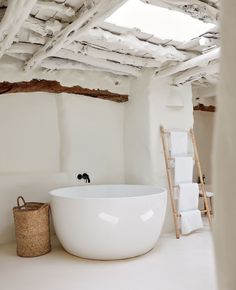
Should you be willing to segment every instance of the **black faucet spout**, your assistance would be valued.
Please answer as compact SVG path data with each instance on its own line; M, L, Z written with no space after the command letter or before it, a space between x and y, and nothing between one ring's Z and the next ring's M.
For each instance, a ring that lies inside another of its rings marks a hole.
M83 180L84 178L86 183L90 183L90 179L88 174L87 173L83 173Z
M90 178L88 174L86 173L82 173L84 174L79 174L77 175L77 179L80 179L78 180L84 179L86 183L90 183Z

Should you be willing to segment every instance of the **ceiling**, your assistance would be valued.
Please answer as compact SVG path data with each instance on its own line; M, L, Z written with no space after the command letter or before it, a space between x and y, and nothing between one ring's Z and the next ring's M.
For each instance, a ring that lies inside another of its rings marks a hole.
M150 68L154 70L157 78L171 76L173 85L182 85L186 83L192 83L199 86L205 86L214 85L218 80L218 62L220 53L218 24L219 12L219 0L142 0L147 5L155 5L185 13L204 22L217 24L213 29L187 42L179 42L171 39L167 40L160 39L151 34L146 33L134 28L132 29L118 26L103 21L124 4L125 0L64 0L48 1L26 0L0 0L0 57L7 56L13 60L17 59L22 62L22 70L30 71L35 69L39 69L51 71L56 70L84 70L101 71L117 75L124 75L130 77L138 77L144 68Z

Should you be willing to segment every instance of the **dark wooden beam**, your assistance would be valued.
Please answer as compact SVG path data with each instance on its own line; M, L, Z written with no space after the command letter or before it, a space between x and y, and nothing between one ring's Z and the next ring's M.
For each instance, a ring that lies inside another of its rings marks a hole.
M12 83L8 82L0 82L0 94L19 93L40 92L44 92L53 93L57 94L62 93L76 94L81 95L108 100L121 103L128 101L128 95L114 93L107 90L93 89L85 88L78 86L74 86L70 87L61 85L58 81L51 80L37 79L33 79L30 81L25 81Z
M194 110L197 111L213 112L214 112L216 111L216 107L211 105L207 106L203 105L205 104L200 104L200 102L198 105L194 106Z

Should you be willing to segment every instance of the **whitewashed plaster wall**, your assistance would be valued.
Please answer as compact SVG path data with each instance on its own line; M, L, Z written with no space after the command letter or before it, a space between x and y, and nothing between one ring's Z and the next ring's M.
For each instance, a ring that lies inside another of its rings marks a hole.
M1 136L0 151L0 243L8 242L14 238L14 232L12 212L12 207L16 202L16 197L22 194L27 200L42 201L48 201L48 190L58 187L79 184L84 184L76 179L76 174L86 172L90 175L92 183L96 184L103 183L124 183L124 148L123 144L124 118L124 105L108 101L81 96L63 94L59 95L44 93L22 93L0 95L0 132ZM124 78L112 78L105 74L91 73L79 73L75 71L70 71L50 73L31 74L21 73L19 69L13 71L11 67L1 67L0 74L0 81L20 81L32 78L43 78L60 80L64 85L80 85L84 87L106 89L121 93L127 93L129 89L129 82Z
M219 290L235 290L236 278L235 272L236 266L236 231L234 230L236 217L236 196L235 191L236 169L235 171L236 157L235 151L236 145L236 139L235 128L236 116L235 112L236 104L236 58L235 54L236 46L236 33L231 33L236 24L236 2L232 0L221 2L221 58L219 90L217 96L217 107L214 140L213 167L213 182L215 195L214 202L215 213L213 223L214 238L215 243L217 267L218 287Z
M206 106L212 105L215 106L215 102L217 91L217 90L216 86L210 85L212 86L204 87L199 87L193 86L192 90L193 94L193 104L194 106L200 103L205 105Z
M214 112L194 111L194 131L196 139L198 145L200 161L203 174L205 174L206 178L206 183L210 191L211 190L213 189L211 187L212 183L212 165L213 143L213 134L214 128L215 114ZM195 180L197 180L198 174L195 170Z
M141 77L132 83L130 97L130 102L126 105L125 120L125 157L126 183L151 184L167 187L167 181L164 160L162 145L160 137L160 126L162 125L167 129L188 129L193 127L193 118L192 95L191 84L178 88L169 85L170 79L156 79L153 75L153 71L146 71ZM164 232L173 231L173 225L171 209L168 203Z
M61 107L59 120L61 120L62 152L62 171L67 172L70 182L75 184L79 183L76 179L78 172L85 172L89 173L92 183L99 184L120 183L124 183L124 148L123 144L124 114L124 105L97 99L93 99L83 96L67 95L62 96L60 108Z
M56 79L66 85L79 85L92 88L102 88L121 93L128 93L131 87L130 100L127 104L119 104L107 101L81 96L63 94L59 95L39 93L0 95L0 131L4 136L4 141L0 146L0 218L3 222L0 226L0 243L6 242L14 238L14 229L11 208L18 194L23 194L27 199L43 201L48 200L47 192L51 189L56 187L80 184L76 177L77 173L85 171L89 173L94 184L105 183L121 183L154 184L167 187L162 147L159 132L160 125L170 128L189 128L193 126L191 89L189 85L179 88L171 87L168 79L158 80L153 77L153 72L148 70L138 79L132 81L131 86L127 78L112 78L105 74L72 72L34 73L30 75L25 73L13 72L6 61L3 72L1 65L0 80L13 81L20 81L35 78ZM173 230L171 210L168 205L165 231Z

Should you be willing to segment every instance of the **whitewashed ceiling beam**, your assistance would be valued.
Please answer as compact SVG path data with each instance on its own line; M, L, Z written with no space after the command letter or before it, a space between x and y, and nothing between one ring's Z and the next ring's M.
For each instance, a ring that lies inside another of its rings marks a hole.
M157 78L161 78L169 76L193 67L198 66L205 66L210 62L213 60L218 59L220 55L220 48L215 48L209 52L195 57L191 59L181 63L175 66L167 68L167 69L160 71L156 73L157 77Z
M83 3L86 8L90 8L94 5L96 1L92 0L82 0Z
M120 71L118 71L114 69L108 69L105 65L105 67L98 66L94 66L84 63L78 62L78 61L61 58L54 57L50 57L46 59L45 59L40 63L40 67L47 70L48 72L58 70L71 70L92 71L96 71L110 73L120 76L130 76L130 72ZM29 59L29 54L27 53L16 53L14 52L8 51L7 50L6 55L24 62Z
M178 86L198 80L201 78L206 78L210 75L212 75L219 72L219 63L213 63L203 67L197 67L187 70L182 73L178 75L173 78L173 84L177 86Z
M6 52L6 54L4 54L14 58L25 62L26 61L29 59L29 54L25 53L12 53Z
M98 28L94 29L90 29L83 37L83 42L88 43L95 46L114 51L118 52L127 53L138 56L151 57L160 62L163 63L170 60L173 61L183 61L189 59L190 55L187 52L179 51L173 46L165 46L153 44L138 39L132 34L120 35L116 35L110 32Z
M14 43L7 51L7 53L22 53L33 54L39 49L42 47L40 44L24 43Z
M41 36L52 35L59 32L62 29L63 25L60 21L53 19L52 19L45 21L29 16L25 21L22 26L23 29L27 29L31 31L33 31L41 35Z
M34 7L34 10L50 10L54 12L55 13L65 14L67 16L71 17L75 15L75 10L71 7L67 6L69 5L64 5L64 3L57 3L53 1L37 1Z
M9 0L7 8L0 24L0 58L4 54L7 49L11 46L14 40L16 35L22 26L24 22L28 17L31 11L37 0Z
M140 69L137 68L132 66L126 65L122 65L122 64L111 61L90 56L79 53L76 54L68 50L64 49L63 49L58 52L57 52L56 56L60 58L73 60L76 61L90 65L97 67L98 67L111 70L130 75L137 77L140 76Z
M51 57L46 59L41 62L40 67L44 68L50 71L61 70L73 70L92 71L96 71L110 73L121 76L127 76L130 74L125 74L124 72L120 72L112 70L106 69L108 68L97 67L71 60L58 58L53 58Z
M66 47L68 48L65 49L71 50L75 53L79 53L101 59L108 60L121 63L122 64L126 65L130 65L138 67L149 67L156 68L160 67L162 63L152 58L148 58L135 56L134 55L116 52L103 49L99 49L88 45L82 44L77 42L72 44Z
M189 41L184 42L178 45L177 44L177 49L188 50L195 50L200 48L202 50L215 46L219 46L219 39L220 37L218 27L213 29L212 29L197 37L192 39ZM204 42L201 43L201 42L204 38Z
M104 22L100 24L99 27L105 31L107 31L117 35L121 35L132 34L136 36L136 38L142 41L146 41L153 44L172 45L176 47L179 45L181 45L182 42L177 41L169 39L161 39L157 37L152 34L144 32L137 28L130 28L119 26L108 22Z
M65 47L71 43L76 39L77 39L91 28L95 26L100 22L110 15L127 0L101 0L90 9L85 12L81 15L73 22L64 28L45 44L45 46L35 53L33 57L29 61L26 65L26 70L31 69L39 65L42 60L48 57L56 54L61 48Z
M42 62L40 65L41 67L46 68L53 71L53 70L68 69L85 70L90 71L97 70L101 70L101 69L82 63L80 63L76 61L69 60L58 58L54 58L50 57L42 61Z
M151 58L139 57L128 54L119 53L102 49L95 48L87 45L82 44L77 42L67 46L66 50L69 50L75 54L79 53L101 59L108 60L126 65L129 65L139 67L144 67L157 68L161 66L161 62L155 60ZM28 43L14 43L11 47L6 53L18 53L20 54L24 53L33 54L39 49L40 49L41 45Z

